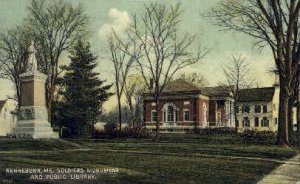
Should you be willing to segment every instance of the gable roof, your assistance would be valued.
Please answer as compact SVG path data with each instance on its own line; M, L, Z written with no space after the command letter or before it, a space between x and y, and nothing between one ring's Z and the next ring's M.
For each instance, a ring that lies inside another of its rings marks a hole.
M231 92L230 87L219 86L211 87L204 87L200 88L194 84L179 78L179 79L172 81L167 84L162 92L164 94L183 94L181 93L188 94L203 94L210 97L225 97L232 96ZM145 93L146 95L150 93Z
M170 93L187 92L200 92L200 90L197 86L182 79L177 79L167 84L162 92L165 93Z
M238 101L239 102L243 102L260 101L272 101L275 89L274 87L265 87L263 88L258 88L244 89L240 90Z
M230 87L218 86L214 86L216 87L205 87L201 88L201 92L206 95L213 97L225 97L232 96L231 92Z

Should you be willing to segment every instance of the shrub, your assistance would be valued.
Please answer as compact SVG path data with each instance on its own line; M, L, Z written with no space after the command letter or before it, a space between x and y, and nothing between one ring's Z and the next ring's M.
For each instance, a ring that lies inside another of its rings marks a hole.
M277 139L277 134L276 132L268 131L260 131L246 130L239 135L246 141L252 141L259 144L266 143L268 143L275 144Z
M220 127L216 128L207 128L195 130L197 131L197 133L205 135L223 134L235 134L237 133L235 128L225 127Z

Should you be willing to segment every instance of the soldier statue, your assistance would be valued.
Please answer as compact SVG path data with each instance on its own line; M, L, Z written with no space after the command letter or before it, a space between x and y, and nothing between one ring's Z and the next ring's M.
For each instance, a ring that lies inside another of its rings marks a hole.
M37 68L37 61L35 55L37 51L36 50L34 47L34 43L35 42L31 41L31 45L28 47L27 51L29 55L28 58L28 65L27 70L28 72L33 71L39 70Z

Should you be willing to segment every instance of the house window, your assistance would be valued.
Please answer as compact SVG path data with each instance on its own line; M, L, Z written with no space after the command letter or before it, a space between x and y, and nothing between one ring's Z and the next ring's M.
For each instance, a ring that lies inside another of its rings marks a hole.
M172 106L168 106L167 111L167 121L170 122L174 122L174 108Z
M259 127L259 117L255 117L255 127Z
M249 113L250 112L250 108L249 105L244 105L242 108L242 113Z
M236 123L239 127L240 125L239 124L239 120L237 119L236 118Z
M267 106L265 104L263 107L263 113L267 113Z
M268 121L267 117L263 117L263 119L261 121L261 127L269 127L269 119Z
M151 113L151 120L152 122L156 122L157 120L157 111L156 110L152 110Z
M244 117L243 120L243 127L250 127L250 121L248 117Z
M261 111L261 106L257 105L255 105L255 113L260 113Z
M179 118L178 117L177 109L174 103L170 102L171 103L165 103L162 110L163 112L163 118L164 122L165 122L169 123L168 122L172 123L173 122L177 122L175 121Z
M183 115L183 120L186 121L190 121L190 114L189 110L184 110Z
M277 121L278 121L276 117L275 119L275 125L277 125Z

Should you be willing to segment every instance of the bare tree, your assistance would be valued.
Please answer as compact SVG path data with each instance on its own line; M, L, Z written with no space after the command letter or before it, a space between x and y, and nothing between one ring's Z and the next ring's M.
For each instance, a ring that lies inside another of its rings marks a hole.
M18 109L21 105L21 85L19 77L19 75L25 71L27 60L27 48L29 45L30 41L28 37L27 38L26 33L20 26L13 29L7 31L7 32L0 35L0 76L1 78L9 80L14 83L14 84L16 91L15 95L15 99L18 103Z
M235 125L236 129L238 127L237 114L237 102L241 93L240 90L243 89L252 87L255 83L250 74L251 67L249 63L247 62L246 58L241 56L242 55L236 56L232 55L232 60L230 64L223 66L222 67L223 73L225 77L225 81L220 83L220 85L229 90L233 95L234 103L233 101L234 111Z
M207 80L201 73L193 72L191 73L184 73L179 76L179 78L180 78L194 84L199 87L204 87L208 85L208 81Z
M155 3L150 3L149 5L145 5L145 12L133 16L133 22L129 28L128 33L128 39L133 43L136 50L137 51L130 55L133 56L138 69L144 80L146 87L155 100L157 113L159 110L159 100L162 92L166 85L178 71L188 66L198 62L206 53L200 52L194 56L190 48L192 45L195 37L188 34L183 34L183 36L179 36L178 26L180 22L180 17L182 13L182 9L180 4L178 4L171 6L165 4ZM159 134L159 119L156 120L156 134L155 138L157 141ZM149 80L153 81L153 85Z
M128 56L124 51L122 47L125 46L125 50L129 49L128 48L128 44L124 45L122 45L122 44L117 37L116 33L112 30L112 34L109 36L107 41L109 50L109 54L110 56L108 60L113 64L114 70L114 78L115 82L117 99L118 105L118 120L119 128L121 131L122 125L122 115L121 98L124 91L125 84L126 82L126 78L132 65L133 61L134 61L132 57L127 58L129 57Z
M147 91L145 91L145 87L144 82L142 76L134 74L132 74L128 76L124 86L124 91L127 103L129 107L130 113L131 123L133 128L135 128L139 125L141 125L141 120L142 98L142 94Z
M254 45L262 48L267 46L271 49L277 69L279 73L280 83L279 123L278 130L278 144L284 145L288 145L293 142L292 136L293 132L289 112L291 108L292 99L295 94L295 88L299 67L300 52L299 41L299 19L300 1L298 0L252 0L254 1L242 0L238 1L232 0L225 0L227 1L222 1L210 12L212 17L216 20L217 25L221 26L226 30L234 30L249 35L255 39Z
M87 18L80 6L75 7L70 3L61 0L57 0L48 4L43 0L42 1L36 0L32 0L30 6L28 7L29 15L26 20L26 27L32 38L36 42L36 46L38 51L38 58L41 70L49 76L46 83L46 89L47 105L49 113L49 118L52 122L54 114L53 112L55 104L54 98L57 82L57 78L59 71L59 60L62 53L68 50L76 41L79 37L83 37L85 26L87 23Z

